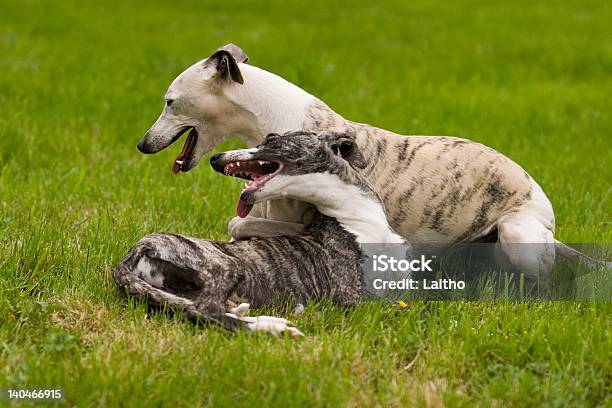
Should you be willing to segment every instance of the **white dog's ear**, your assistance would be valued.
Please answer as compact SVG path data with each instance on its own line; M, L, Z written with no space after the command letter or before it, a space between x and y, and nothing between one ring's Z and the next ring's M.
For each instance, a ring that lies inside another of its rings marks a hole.
M241 49L233 44L228 44L215 52L206 60L206 64L215 64L218 77L223 80L227 80L228 78L243 85L244 81L238 66L238 62L246 62L248 58Z
M329 147L335 154L341 157L345 160L352 166L359 169L363 169L368 165L364 157L354 141L354 138L342 133L331 133L328 133L323 136Z
M248 62L248 57L241 48L234 44L230 43L218 49L228 51L235 60L239 63L244 63Z

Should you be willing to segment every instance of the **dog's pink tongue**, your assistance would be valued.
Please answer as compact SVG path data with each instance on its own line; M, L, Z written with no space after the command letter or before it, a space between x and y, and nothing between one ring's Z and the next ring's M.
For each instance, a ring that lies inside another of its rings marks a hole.
M239 217L244 218L248 215L253 207L253 205L252 204L248 204L240 199L239 200L237 206L237 213Z
M176 159L172 166L172 172L175 176L181 169L182 165L176 162ZM179 160L178 157L177 160Z

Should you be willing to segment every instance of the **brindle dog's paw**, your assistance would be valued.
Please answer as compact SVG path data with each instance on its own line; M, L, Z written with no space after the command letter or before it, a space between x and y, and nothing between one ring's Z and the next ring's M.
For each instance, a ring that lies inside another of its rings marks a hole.
M286 333L293 338L305 335L300 330L296 328L292 322L286 319L272 316L259 316L253 317L247 316L250 305L247 303L243 303L231 309L226 315L234 318L246 323L247 328L252 331L256 331L269 333L277 337Z
M302 332L294 326L292 322L286 319L269 316L259 316L255 317L244 317L240 319L248 323L247 324L248 329L252 331L257 331L266 332L278 337L286 333L292 338L304 336Z
M237 317L242 317L247 316L250 308L250 304L248 303L240 303L240 304L230 309L230 313L239 316Z

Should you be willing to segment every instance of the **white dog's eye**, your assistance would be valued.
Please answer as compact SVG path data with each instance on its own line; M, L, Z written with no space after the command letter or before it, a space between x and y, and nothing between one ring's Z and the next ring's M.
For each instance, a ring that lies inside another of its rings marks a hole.
M174 101L173 99L167 99L166 102L166 106L169 107L171 106Z

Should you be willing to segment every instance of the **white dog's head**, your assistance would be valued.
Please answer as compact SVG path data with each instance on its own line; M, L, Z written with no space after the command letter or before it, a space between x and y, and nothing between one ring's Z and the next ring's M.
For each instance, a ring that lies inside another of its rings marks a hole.
M244 112L224 96L224 91L227 87L243 85L243 78L238 64L246 62L248 58L240 48L232 44L228 44L215 52L208 58L200 61L188 68L173 81L165 95L165 106L160 116L137 145L138 150L147 154L153 154L167 147L180 138L185 133L189 132L184 147L171 168L175 174L181 171L186 172L196 166L204 154L212 149L228 131L243 132L253 126L245 122ZM257 129L250 129L256 135ZM219 123L221 118L224 123Z

